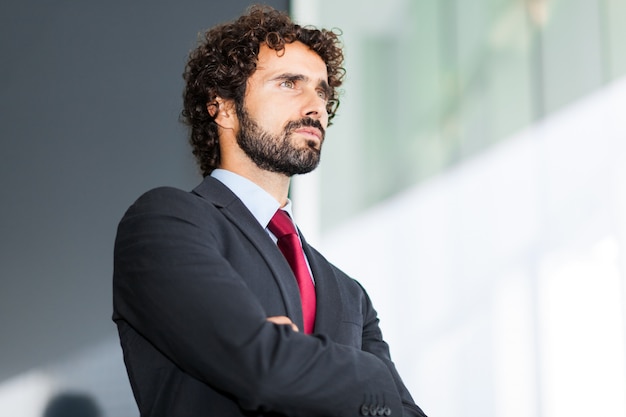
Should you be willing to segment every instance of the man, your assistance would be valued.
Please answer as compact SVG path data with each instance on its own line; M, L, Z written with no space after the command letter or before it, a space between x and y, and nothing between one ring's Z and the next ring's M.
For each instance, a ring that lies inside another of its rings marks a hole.
M254 7L236 21L210 29L199 46L191 54L185 72L184 117L191 128L191 142L206 179L191 193L164 187L145 193L127 212L119 225L115 248L113 320L117 323L129 379L142 416L356 416L360 415L423 416L397 374L380 331L375 310L362 287L323 258L293 227L288 191L291 176L308 172L317 167L325 131L334 113L343 74L343 55L335 32L296 26L286 15L269 8Z

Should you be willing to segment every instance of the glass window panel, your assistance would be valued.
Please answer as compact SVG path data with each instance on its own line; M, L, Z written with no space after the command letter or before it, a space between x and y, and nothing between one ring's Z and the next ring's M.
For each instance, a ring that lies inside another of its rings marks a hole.
M604 14L602 20L605 36L607 55L609 80L612 80L626 74L626 48L623 43L626 38L626 0L605 0L601 2Z
M600 20L598 1L580 0L560 0L562 1L545 2L546 12L546 18L541 35L542 52L540 58L542 62L544 101L546 114L558 109L600 86L603 80L603 62L599 24Z
M342 28L345 47L347 78L338 119L329 131L322 162L321 227L326 229L338 224L352 215L434 175L512 135L541 118L569 104L626 72L626 54L618 41L626 37L626 0L483 0L475 2L456 0L388 0L385 5L369 0L339 2L318 0L320 26Z

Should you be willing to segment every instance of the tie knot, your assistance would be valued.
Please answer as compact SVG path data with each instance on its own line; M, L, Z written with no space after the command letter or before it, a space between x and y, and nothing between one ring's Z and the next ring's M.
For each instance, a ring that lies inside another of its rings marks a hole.
M293 234L297 234L295 228L291 219L287 213L284 210L278 209L270 221L268 227L271 232L279 239L286 235Z

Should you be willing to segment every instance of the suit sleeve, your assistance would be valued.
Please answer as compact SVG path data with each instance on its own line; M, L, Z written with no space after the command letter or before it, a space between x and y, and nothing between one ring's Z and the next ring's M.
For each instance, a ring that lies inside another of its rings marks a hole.
M379 326L379 320L376 312L367 293L363 290L365 294L363 303L364 321L362 343L362 349L373 354L385 363L393 377L397 390L402 402L403 408L403 416L420 417L427 417L424 413L415 403L397 371L390 357L389 346L383 339L382 332Z
M223 255L223 248L215 218L222 215L212 206L203 202L199 208L198 198L188 193L172 189L158 189L144 195L128 211L120 223L114 249L114 308L117 319L125 321L181 369L198 380L230 395L245 409L258 412L271 412L292 416L361 416L364 398L373 398L394 416L403 415L402 403L394 373L372 344L369 352L340 345L321 337L313 337L291 331L290 326L277 326L266 321L267 315L258 301Z

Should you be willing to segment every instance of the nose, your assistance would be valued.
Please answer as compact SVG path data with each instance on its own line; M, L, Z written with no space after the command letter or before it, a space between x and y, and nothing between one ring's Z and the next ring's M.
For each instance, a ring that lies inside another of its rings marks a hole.
M327 107L327 102L325 98L320 96L320 92L315 89L311 89L311 91L307 92L305 101L302 108L302 115L306 117L312 118L320 121L326 127L328 116Z

